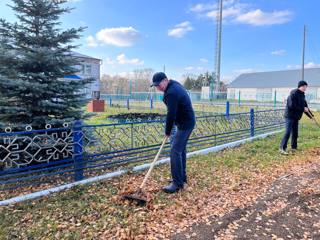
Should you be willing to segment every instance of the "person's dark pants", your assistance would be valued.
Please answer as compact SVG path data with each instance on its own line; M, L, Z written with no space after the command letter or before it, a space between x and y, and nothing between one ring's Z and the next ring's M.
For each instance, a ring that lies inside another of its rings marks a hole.
M287 144L291 134L291 148L293 149L297 149L298 130L299 120L294 119L286 118L286 131L284 136L281 142L280 148L284 149L285 151L287 148Z
M189 138L193 129L187 130L180 130L178 129L174 136L171 148L170 158L172 179L175 184L180 187L183 187L184 182L187 182L186 169L186 146Z

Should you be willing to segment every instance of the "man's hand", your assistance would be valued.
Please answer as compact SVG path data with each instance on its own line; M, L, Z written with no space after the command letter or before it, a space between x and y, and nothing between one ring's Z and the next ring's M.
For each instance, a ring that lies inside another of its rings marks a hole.
M309 108L305 107L304 110L304 112L309 112Z

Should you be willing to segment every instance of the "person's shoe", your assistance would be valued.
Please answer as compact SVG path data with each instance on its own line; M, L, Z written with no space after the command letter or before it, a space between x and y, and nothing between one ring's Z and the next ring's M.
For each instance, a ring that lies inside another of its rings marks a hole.
M297 153L298 151L298 149L293 149L295 148L291 149L292 154L293 153Z
M287 151L281 148L279 150L280 154L284 155L288 155L288 153L286 152Z
M181 187L180 187L176 184L173 182L172 182L167 186L162 189L162 190L167 193L173 193L177 192L183 188Z

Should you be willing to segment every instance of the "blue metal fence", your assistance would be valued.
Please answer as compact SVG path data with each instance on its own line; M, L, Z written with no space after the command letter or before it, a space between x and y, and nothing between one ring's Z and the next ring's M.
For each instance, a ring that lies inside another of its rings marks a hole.
M10 129L0 134L0 190L5 191L21 187L35 185L39 186L58 185L62 183L80 180L91 176L95 176L115 169L125 164L129 167L138 162L150 161L159 147L164 131L164 121L135 122L118 124L86 125L76 121L72 126L61 128L37 130L18 132L10 132ZM284 123L283 110L255 111L252 108L251 112L232 114L228 113L211 116L198 117L196 126L188 144L188 152L226 143L282 128ZM170 146L168 142L161 156L168 156Z

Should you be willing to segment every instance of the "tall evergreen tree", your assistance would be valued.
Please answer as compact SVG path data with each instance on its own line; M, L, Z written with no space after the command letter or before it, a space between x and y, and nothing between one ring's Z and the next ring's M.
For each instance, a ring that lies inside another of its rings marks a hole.
M184 83L185 88L189 90L197 91L201 91L202 87L205 86L209 86L209 85L213 78L214 73L212 73L206 72L208 73L197 75L188 75L185 80ZM215 83L215 80L214 81Z
M194 79L193 79L189 76L188 75L185 79L184 84L183 82L184 87L188 90L192 90L194 85Z
M78 46L71 43L79 37L84 28L73 28L62 31L61 26L60 18L62 14L69 13L72 9L62 6L67 0L12 0L11 8L15 11L18 21L14 23L9 23L4 19L0 19L0 122L5 125L10 124L30 124L35 127L42 127L47 123L54 123L79 119L84 115L81 109L85 103L85 96L82 90L94 79L70 80L62 79L66 76L76 74L77 70L75 66L80 64L76 58L72 56L72 50Z

